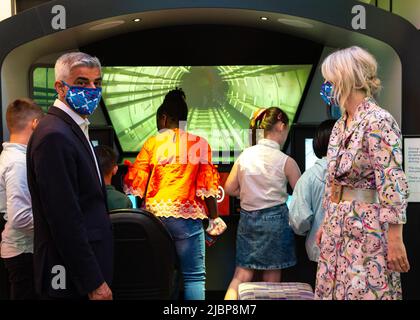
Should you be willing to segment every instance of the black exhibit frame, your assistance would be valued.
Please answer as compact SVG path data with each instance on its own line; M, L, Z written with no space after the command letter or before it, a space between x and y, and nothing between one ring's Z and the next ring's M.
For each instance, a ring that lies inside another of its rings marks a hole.
M313 65L302 93L292 124L296 123L301 111L323 49L322 45L309 40L285 34L237 26L191 25L189 26L178 26L133 32L109 38L81 47L80 51L88 53L99 58L103 66L109 67L130 66L174 66L189 65L193 66L254 65ZM29 73L29 91L33 99L33 73L36 68L55 68L50 64L37 63L31 66ZM120 161L125 158L135 158L138 154L134 152L123 152L120 142L115 132L114 138ZM113 123L103 98L100 107L108 124ZM227 164L223 164L218 167L223 172L229 171L234 162ZM290 142L289 137L282 148L287 151ZM265 49L258 53L252 51L257 46ZM287 50L283 47L287 42ZM233 150L230 155L233 159ZM141 43L136 39L142 39Z
M188 26L179 26L134 32L113 37L81 47L81 51L98 57L103 65L108 67L129 66L177 66L188 65L192 66L257 65L312 65L311 70L296 111L294 122L298 119L317 65L322 52L323 46L315 42L289 35L238 26L190 25ZM233 162L218 168L225 172L230 170ZM138 153L124 152L123 157L134 158ZM111 121L107 108L102 108L108 123ZM253 52L254 47L264 48L263 52ZM283 147L285 151L289 144L289 138ZM119 152L122 152L120 143L118 143ZM283 46L287 42L287 51ZM140 43L137 39L142 39Z
M67 16L66 27L70 29L95 21L126 15L138 15L145 13L165 11L160 24L169 23L171 10L190 10L189 19L193 19L195 10L223 10L227 11L242 10L259 14L282 14L312 20L344 30L374 38L391 46L399 56L402 67L402 135L419 134L418 120L420 113L418 106L420 99L420 90L418 90L418 77L420 73L420 60L417 56L420 52L420 33L414 26L404 19L387 11L353 0L346 0L334 1L338 5L332 5L332 0L290 0L286 1L258 0L182 0L178 1L168 0L143 1L131 0L54 0L42 5L25 11L0 23L0 64L2 68L5 60L12 51L30 42L62 32L67 30L54 30L51 25L52 7L56 5L61 5L67 8ZM411 267L411 272L402 275L404 299L420 299L420 291L417 284L420 280L420 238L417 233L420 228L420 203L409 203L407 211L408 223L404 228L404 240L406 244ZM353 17L352 8L357 5L364 6L368 20L366 29L354 30L351 23ZM0 105L4 108L6 104L1 81L0 86ZM3 141L3 127L2 113L0 113L0 136ZM75 47L70 44L66 47L73 50L85 46L85 43ZM323 41L328 42L328 35L326 33ZM214 21L216 25L221 21ZM159 26L159 21L155 22Z
M303 124L294 124L291 128L289 135L291 150L291 156L297 163L302 173L305 171L305 139L310 139L314 138L317 129L319 124L312 123L314 124L308 123Z

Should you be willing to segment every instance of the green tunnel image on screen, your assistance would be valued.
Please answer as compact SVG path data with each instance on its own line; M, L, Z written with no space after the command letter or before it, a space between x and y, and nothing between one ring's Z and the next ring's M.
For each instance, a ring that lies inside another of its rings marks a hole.
M188 131L201 136L207 139L214 153L225 151L240 151L249 146L249 121L254 111L260 107L278 106L288 114L290 121L293 120L311 71L312 65L265 65L263 66L193 66L137 67L103 67L103 99L118 138L124 152L139 152L146 139L157 133L156 122L156 111L163 101L165 94L176 87L182 88L186 94L189 111L187 126Z
M137 153L148 138L156 133L156 110L161 104L167 91L180 86L186 93L189 110L187 130L208 140L213 151L213 162L228 163L233 162L232 151L236 155L249 145L249 121L256 108L275 106L282 108L293 122L297 108L308 80L312 65L257 65L255 66L214 66L116 67L103 67L103 100L123 151ZM46 111L56 97L54 86L54 68L36 67L33 72L32 98Z

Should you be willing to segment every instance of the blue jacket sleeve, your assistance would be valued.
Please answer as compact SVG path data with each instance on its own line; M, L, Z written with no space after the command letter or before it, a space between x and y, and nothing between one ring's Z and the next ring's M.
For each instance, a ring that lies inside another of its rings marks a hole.
M314 218L314 213L312 208L311 193L311 184L308 175L303 174L296 184L294 189L289 211L289 221L292 228L296 234L301 235L305 235L311 228L312 222Z

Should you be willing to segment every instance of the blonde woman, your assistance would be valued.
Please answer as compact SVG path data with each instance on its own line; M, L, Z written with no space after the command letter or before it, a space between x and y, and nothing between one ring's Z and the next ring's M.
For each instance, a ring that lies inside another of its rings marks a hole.
M407 272L410 268L402 238L402 226L406 221L406 211L408 192L407 180L402 168L401 133L397 123L391 115L379 106L373 97L380 90L380 81L377 76L377 63L374 57L366 51L358 47L351 47L334 53L326 58L322 66L322 74L326 81L322 86L321 95L330 106L340 106L343 114L334 127L330 139L327 157L328 169L325 193L323 203L326 213L322 229L318 235L321 253L318 265L316 289L316 299L354 300L359 299L401 299L402 295L400 272Z

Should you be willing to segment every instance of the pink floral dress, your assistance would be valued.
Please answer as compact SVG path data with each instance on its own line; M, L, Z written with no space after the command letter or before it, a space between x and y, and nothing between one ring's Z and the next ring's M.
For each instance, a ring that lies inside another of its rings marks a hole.
M366 98L357 109L353 122L346 129L346 114L338 120L331 134L328 151L328 171L323 205L326 211L321 242L321 251L318 267L315 295L317 299L370 299L402 299L401 287L400 274L389 270L387 266L387 234L388 224L404 224L406 220L405 210L407 205L408 189L407 180L402 168L401 132L394 118L371 98ZM338 204L330 201L331 187L334 177L339 184L364 189L377 189L379 203L372 204L355 201L342 201Z

